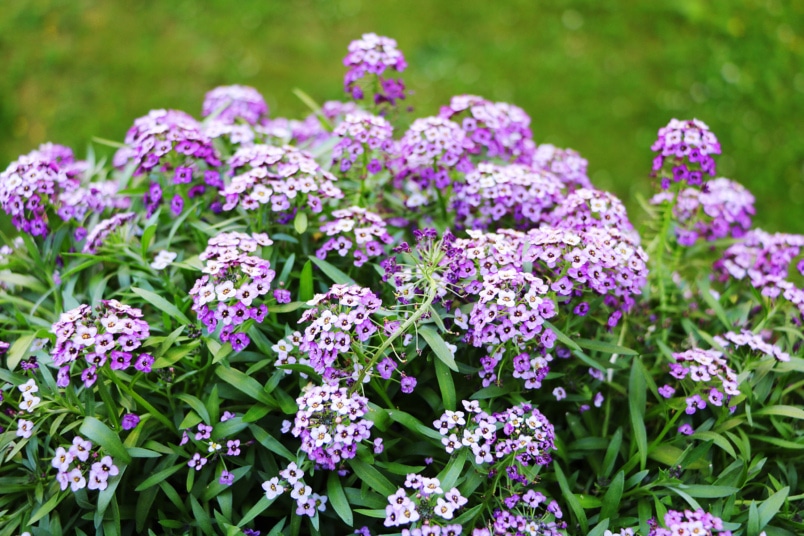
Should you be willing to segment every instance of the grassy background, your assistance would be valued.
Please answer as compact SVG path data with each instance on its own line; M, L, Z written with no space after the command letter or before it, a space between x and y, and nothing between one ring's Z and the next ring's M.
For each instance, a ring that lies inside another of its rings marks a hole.
M704 119L718 136L725 152L718 160L719 173L746 184L757 196L757 224L771 231L804 232L804 144L800 131L804 115L804 0L705 1L511 0L501 2L437 0L281 0L195 1L5 0L0 3L0 167L46 140L66 144L82 154L93 135L120 141L135 118L154 108L178 108L199 116L204 93L217 85L239 83L256 86L268 100L273 116L300 117L308 112L291 90L298 86L319 101L342 98L343 57L350 40L369 30L395 38L409 62L404 81L416 93L410 100L418 116L431 115L454 94L471 93L520 105L532 116L535 140L575 148L590 160L590 177L598 187L615 191L636 212L635 195L649 193L650 146L658 129L672 117Z

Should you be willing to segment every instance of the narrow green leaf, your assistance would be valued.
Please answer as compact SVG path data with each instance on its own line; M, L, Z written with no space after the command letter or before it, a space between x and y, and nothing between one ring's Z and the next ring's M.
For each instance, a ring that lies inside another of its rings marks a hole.
M758 536L760 530L759 515L758 509L755 501L752 500L750 504L749 509L748 523L746 529L748 536Z
M7 353L6 362L9 370L13 370L19 363L23 359L35 337L35 334L31 333L20 337L12 344Z
M298 234L303 234L307 230L308 222L307 214L303 211L299 211L296 215L294 221L294 228Z
M603 471L602 475L607 478L612 473L622 442L622 428L618 428L617 430L611 438L607 447L603 462L602 471Z
M190 499L191 506L195 520L204 533L205 534L210 535L215 534L212 526L212 522L210 517L198 501L198 500L195 496L191 494Z
M266 498L266 497L263 493L258 502L242 517L238 523L238 527L242 527L250 522L258 516L268 508L276 499L276 498L270 500Z
M556 336L559 341L567 347L572 350L580 351L581 350L580 346L576 343L569 337L557 328L549 321L545 320L544 322L544 326L552 330Z
M646 404L646 385L642 368L638 359L633 359L629 381L628 397L629 405L629 414L640 461L640 469L645 469L648 455L648 450L647 437L644 419Z
M192 323L176 306L157 294L148 290L136 287L131 287L131 291L145 300L153 306L158 311L166 313L173 318L179 321L183 324L188 325Z
M222 366L218 366L215 371L216 375L242 393L269 406L276 407L274 400L265 392L259 382L238 370Z
M335 511L348 527L353 525L353 515L340 481L340 478L336 472L330 472L328 477L327 486L327 495L330 503Z
M445 410L455 411L457 402L454 383L450 370L444 362L440 360L435 360L434 364L439 387L441 394Z
M740 488L728 486L702 485L692 484L688 485L680 484L676 487L683 491L691 497L698 498L703 498L707 499L716 498L728 497L735 494L740 491Z
M639 355L639 352L622 346L607 342L581 338L577 338L573 340L582 348L590 350L597 351L609 354L616 354L630 356L634 356Z
M558 483L565 501L569 506L577 522L581 525L582 533L586 534L588 530L588 520L584 511L577 497L571 491L569 484L559 463L554 462L552 466Z
M401 424L410 430L415 431L423 435L436 440L440 443L441 435L438 431L423 424L417 419L411 415L400 410L387 410L387 415L393 420Z
M462 473L468 454L469 450L463 447L450 461L437 477L440 481L445 491L454 487Z
M454 371L458 372L458 368L451 351L447 346L443 339L433 327L425 325L419 328L418 333L422 336L434 353L436 357Z
M609 524L609 519L604 519L590 531L587 536L603 536L608 528Z
M299 301L306 302L310 300L314 297L314 292L313 269L311 261L308 260L304 265L301 271L299 279Z
M117 433L113 432L109 427L94 417L86 417L80 428L81 434L95 443L101 446L107 453L113 457L116 462L128 465L132 459L122 443Z
M618 514L620 502L622 496L624 485L624 471L619 471L611 483L602 500L602 506L599 518L604 519L608 518L613 519Z
M141 254L143 259L147 259L147 252L149 248L151 241L154 236L157 229L157 224L152 224L144 229L141 239Z
M373 489L386 496L390 496L396 492L397 488L385 477L376 469L358 458L353 458L348 462L354 471L356 475Z
M249 428L256 440L270 451L290 461L295 461L295 456L279 441L259 426L251 425Z
M207 424L211 424L210 420L210 416L208 411L203 402L196 397L186 393L181 393L175 396L183 401L191 407L201 418L203 422Z
M758 508L759 526L759 530L762 530L773 518L779 511L790 493L790 487L784 487L771 496L760 504Z
M776 405L772 406L769 406L753 411L754 416L769 415L781 416L794 419L804 420L804 410L798 407L786 405Z
M311 255L309 259L330 278L333 282L339 284L352 285L356 284L354 280L342 271L328 262Z

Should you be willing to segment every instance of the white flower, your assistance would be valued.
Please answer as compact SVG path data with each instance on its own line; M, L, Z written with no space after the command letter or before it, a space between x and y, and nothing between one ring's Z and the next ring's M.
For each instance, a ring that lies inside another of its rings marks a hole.
M273 477L273 478L263 483L262 487L266 494L266 498L270 500L280 495L284 492L284 488L280 485L277 477Z
M33 432L34 422L23 419L18 419L18 428L16 433L17 437L21 437L26 439L31 437Z

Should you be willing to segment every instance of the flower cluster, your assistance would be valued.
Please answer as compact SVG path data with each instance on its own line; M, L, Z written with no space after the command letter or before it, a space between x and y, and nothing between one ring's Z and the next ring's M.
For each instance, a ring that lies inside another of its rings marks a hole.
M369 439L373 422L364 418L368 410L368 399L356 393L349 393L347 389L334 384L326 384L310 388L297 399L298 410L291 433L301 439L301 449L316 466L332 471L344 460L355 458L360 441Z
M123 167L131 163L135 168L136 173L150 174L152 178L148 192L144 196L147 216L153 215L165 196L164 188L173 194L170 200L170 210L175 216L182 212L186 199L202 195L208 186L215 188L222 186L217 168L222 164L208 136L204 133L201 123L184 112L176 110L152 110L148 115L138 118L127 133L125 140L126 145L115 154L114 163L117 167ZM158 181L162 176L171 178L165 185ZM151 172L160 172L156 177Z
M771 234L759 229L752 229L740 241L726 249L722 257L715 265L716 272L719 272L723 280L733 279L740 280L748 278L752 287L761 291L762 295L772 298L783 297L798 307L799 311L804 315L804 290L789 280L794 275L789 273L792 264L801 254L804 243L804 235L799 235L779 233ZM804 276L804 261L799 260L795 269Z
M315 516L317 511L325 511L328 498L312 492L311 488L304 482L304 471L297 466L295 462L291 462L285 469L278 473L283 478L275 477L261 484L267 499L272 500L289 490L291 498L295 499L297 504L296 515L304 515L311 518Z
M715 350L706 350L694 348L681 353L673 353L673 358L677 361L670 364L670 373L675 379L682 380L688 377L695 383L701 385L695 390L701 390L686 398L686 407L685 412L690 415L707 406L707 401L714 406L722 407L725 399L740 394L737 375L729 366L722 353ZM661 394L672 396L674 390L668 386L664 386Z
M273 241L264 233L249 235L242 233L232 232L220 234L210 239L206 248L199 257L205 264L202 277L197 280L189 293L193 301L192 307L209 332L214 332L220 323L223 327L219 335L222 342L230 342L234 351L242 351L251 341L246 334L236 330L250 319L260 323L267 313L267 305L254 303L261 297L269 293L271 282L276 278L269 261L253 254L260 248L272 245Z
M387 103L393 106L397 100L405 98L405 88L401 79L394 79L386 76L386 70L393 70L399 73L405 70L407 64L402 53L397 48L396 40L387 37L379 36L373 33L368 33L363 35L361 39L355 40L349 44L348 53L343 62L348 69L344 79L344 90L356 100L364 99L364 89L370 89L374 91L374 100L376 104ZM375 75L374 80L360 82L369 75Z
M384 526L391 527L410 525L409 529L402 531L407 536L418 536L428 534L460 534L460 525L449 525L448 522L456 517L456 512L468 502L468 498L463 497L456 487L446 491L442 490L440 479L423 477L417 474L412 473L407 475L404 486L399 488L395 493L387 498L389 504L385 508L385 514ZM439 527L439 532L434 532L434 527ZM412 490L413 494L409 496Z
M475 143L478 152L482 149L484 159L500 159L504 161L527 164L531 162L535 146L530 128L531 119L521 108L507 103L493 103L481 97L470 95L460 95L452 98L449 105L441 108L439 115L443 118L459 122L467 137Z
M507 502L512 505L495 509L492 516L491 529L485 532L481 529L473 531L472 536L517 536L521 534L529 536L563 536L564 523L549 519L553 517L559 519L564 516L555 500L545 506L546 498L541 493L530 490L522 496L514 495L510 496Z
M672 119L667 126L660 128L658 132L658 138L651 147L654 152L658 153L653 162L653 170L654 174L661 172L661 188L667 190L672 182L685 182L693 186L700 186L703 182L703 174L715 175L715 162L711 155L720 154L721 148L716 136L711 132L706 124L696 119L690 120L683 120Z
M24 411L31 414L35 408L41 403L41 398L37 396L39 388L34 379L32 378L26 382L18 386L18 390L20 391L22 398L21 402L19 404L19 410Z
M666 528L655 526L651 528L648 536L670 536L687 535L714 536L715 532L720 536L731 536L732 532L723 528L723 521L719 518L699 508L697 511L686 510L681 512L670 510L664 515L664 524Z
M409 208L428 204L434 195L433 188L443 192L453 182L450 171L469 172L473 167L468 154L475 149L475 144L458 124L441 117L429 117L415 120L398 144L397 151L400 156L396 162L395 186L407 192L409 196L405 203Z
M372 175L381 171L386 164L383 160L383 156L389 153L393 146L393 127L386 119L363 112L347 114L343 121L338 124L334 131L334 135L339 137L340 141L336 144L332 151L332 165L337 165L342 174L350 170L360 158L365 163L363 168Z
M101 221L87 234L85 243L82 249L82 253L89 254L95 254L100 249L107 237L127 223L132 222L137 216L135 212L117 213L110 218Z
M540 144L536 149L533 155L531 164L533 168L548 171L557 176L570 191L582 188L593 189L587 174L588 161L577 152L571 149L562 149L549 144Z
M66 448L62 446L57 448L51 464L58 471L57 479L63 492L69 487L74 493L85 488L91 490L96 489L103 492L108 486L108 479L119 474L119 468L115 465L112 457L107 455L101 458L99 452L92 452L93 446L91 442L79 436L75 436L71 445Z
M299 208L305 207L313 213L319 213L323 210L322 199L339 199L343 197L341 190L334 185L335 176L321 168L309 154L291 146L277 147L266 145L255 145L238 149L228 162L234 176L230 184L220 192L226 201L222 208L226 211L232 210L239 204L247 210L257 210L263 205L270 203L271 211L279 213L279 223L287 223Z
M447 453L451 454L465 446L471 450L476 464L498 464L494 471L505 470L512 481L527 485L532 484L520 471L523 466L546 465L552 461L550 451L555 449L554 442L554 427L539 411L530 404L524 403L491 415L480 409L478 402L463 400L462 404L467 413L463 411L447 411L433 423L443 437L441 441Z
M562 199L562 184L557 177L548 172L533 170L525 165L517 164L501 166L489 163L480 163L475 171L465 174L465 184L456 189L451 203L457 217L455 222L464 227L476 229L485 229L507 216L511 217L516 224L526 227L534 226L542 220L542 213L554 205Z
M721 336L715 336L714 339L721 347L726 348L732 347L737 348L746 346L752 350L770 357L782 362L790 361L790 355L778 346L765 341L762 334L757 334L745 329L739 333L729 332Z
M48 230L48 209L52 210L64 221L83 219L88 211L101 212L107 208L127 208L129 201L126 197L116 197L117 185L112 181L94 183L82 188L80 179L86 170L86 163L75 159L70 148L54 144L43 144L37 149L11 163L0 175L0 207L11 216L12 224L18 229L33 236L44 236Z
M315 371L329 380L338 380L342 375L353 376L360 373L365 363L356 362L351 346L357 341L365 343L379 330L371 316L381 309L381 301L371 290L353 285L333 285L326 294L318 294L307 304L314 306L301 316L299 323L306 324L303 334L296 333L278 342L274 349L277 353L277 365L298 363L311 366ZM336 363L341 356L341 363Z
M202 109L202 116L207 117L215 113L214 120L226 124L234 124L240 120L251 125L255 125L264 121L268 115L268 107L262 95L253 87L238 85L231 85L227 86L220 86L208 92L205 97Z
M580 188L570 194L559 202L553 211L544 217L552 227L583 231L598 227L619 229L624 232L634 230L623 203L611 193L594 189Z
M132 365L136 351L150 334L149 325L143 318L142 311L113 300L104 300L94 310L88 305L83 305L61 314L59 321L52 325L52 332L56 334L56 343L51 353L55 365L59 367L57 385L63 389L70 384L71 368L76 361L82 370L81 379L85 387L91 387L97 380L100 368L108 362L111 370L125 370ZM141 372L150 372L154 359L149 353L140 353L134 364L135 369Z
M365 209L355 206L344 209L332 211L333 220L325 223L320 227L320 231L330 237L316 252L316 256L321 259L326 259L329 252L336 251L340 257L345 257L351 250L355 266L360 267L372 257L376 257L384 253L383 244L390 244L394 239L387 233L385 221L379 216Z
M754 196L740 184L725 178L717 178L706 183L703 189L687 188L678 193L673 209L673 213L679 226L676 230L679 244L687 246L693 245L699 237L711 241L731 236L735 238L742 237L750 229L754 212ZM652 205L673 201L673 194L668 191L655 195L651 200Z

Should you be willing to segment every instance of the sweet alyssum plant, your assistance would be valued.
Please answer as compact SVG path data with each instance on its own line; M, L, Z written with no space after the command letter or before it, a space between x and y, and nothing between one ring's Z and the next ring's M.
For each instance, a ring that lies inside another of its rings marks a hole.
M207 93L201 120L177 110L156 110L135 121L110 164L50 143L18 158L0 176L0 206L19 232L0 248L0 389L0 534L453 535L796 535L804 531L798 470L803 468L801 323L804 307L802 235L771 234L752 227L753 197L743 186L716 175L717 138L703 122L673 120L659 131L652 174L657 191L636 226L617 197L593 187L580 154L533 141L528 114L516 106L467 95L454 97L437 116L411 119L402 112L404 58L392 39L369 34L349 45L345 86L351 102L326 102L303 121L272 117L261 95L251 87L224 86Z

